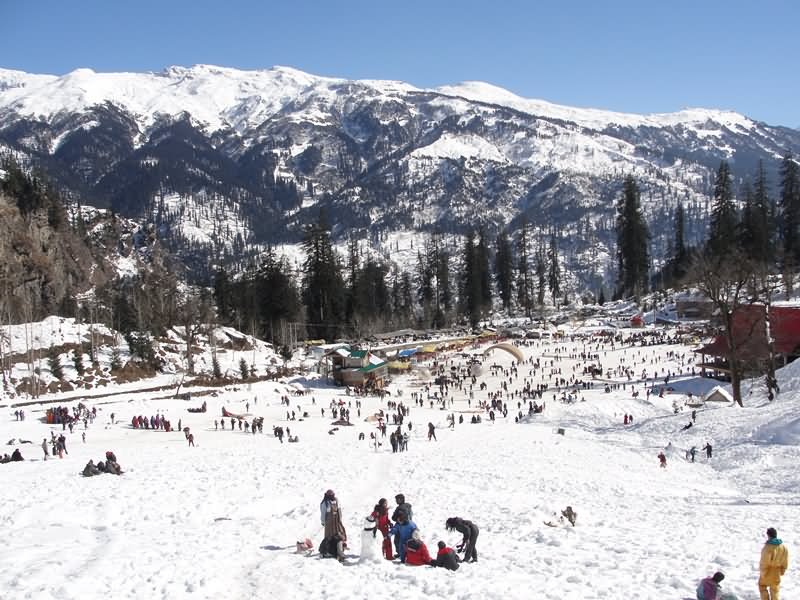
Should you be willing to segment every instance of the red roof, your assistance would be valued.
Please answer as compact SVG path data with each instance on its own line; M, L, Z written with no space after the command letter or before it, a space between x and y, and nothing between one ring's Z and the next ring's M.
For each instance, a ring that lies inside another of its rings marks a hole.
M734 340L742 355L744 360L761 358L765 359L769 355L767 344L765 323L764 322L765 310L763 305L746 305L738 308L733 319ZM779 306L770 308L770 330L774 345L774 351L779 354L792 354L800 345L800 307ZM712 356L726 357L729 352L727 339L723 336L718 336L713 342L697 350L695 352Z

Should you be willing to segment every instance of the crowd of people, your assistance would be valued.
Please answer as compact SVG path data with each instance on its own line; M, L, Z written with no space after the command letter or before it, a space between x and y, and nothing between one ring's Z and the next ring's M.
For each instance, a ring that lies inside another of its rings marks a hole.
M132 417L131 424L134 429L157 430L162 430L168 432L172 430L170 421L165 418L163 414L158 414L148 417L140 415ZM180 420L177 428L180 432L181 429Z
M443 540L438 541L436 557L432 557L419 529L413 519L413 509L403 494L396 494L396 506L390 518L388 499L381 498L367 518L362 533L362 549L361 560L396 560L405 565L441 567L453 571L457 570L461 562L477 562L478 557L476 547L479 531L478 527L471 521L457 517L448 518L445 523L446 531L459 533L462 537L455 550L447 545ZM348 547L348 536L342 520L341 506L333 490L327 490L320 504L320 520L324 530L319 549L320 555L343 561ZM306 548L299 541L298 548ZM458 556L463 552L463 557Z

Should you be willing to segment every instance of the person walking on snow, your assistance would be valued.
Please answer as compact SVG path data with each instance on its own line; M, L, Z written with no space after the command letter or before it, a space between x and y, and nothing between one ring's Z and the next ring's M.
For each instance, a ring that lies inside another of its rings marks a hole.
M658 458L660 462L660 467L662 468L666 468L667 464L667 459L663 451L658 454Z
M771 527L766 530L767 540L762 549L760 559L760 574L758 583L761 600L780 600L780 581L788 566L788 552L786 548L777 536L776 528Z
M41 446L44 454L44 460L47 461L49 453L48 452L47 440L44 438Z
M430 421L428 424L428 439L430 442L432 438L434 441L438 441L436 437L434 424Z
M712 448L711 444L707 442L705 446L703 448L706 452L707 459L711 459L712 457Z

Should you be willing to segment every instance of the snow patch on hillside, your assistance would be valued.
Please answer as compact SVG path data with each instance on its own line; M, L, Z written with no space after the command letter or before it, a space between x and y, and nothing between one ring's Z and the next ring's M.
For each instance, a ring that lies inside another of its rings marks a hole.
M446 158L456 160L463 158L475 158L499 162L508 162L505 156L493 145L484 139L476 135L457 135L445 133L433 143L415 150L411 154L411 158Z

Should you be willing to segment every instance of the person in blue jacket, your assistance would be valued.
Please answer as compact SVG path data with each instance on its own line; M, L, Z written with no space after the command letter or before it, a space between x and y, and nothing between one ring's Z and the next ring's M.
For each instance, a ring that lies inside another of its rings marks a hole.
M402 563L405 563L406 544L412 537L413 532L417 529L416 525L408 519L408 516L405 511L397 511L397 521L389 531L389 535L394 535L399 545L399 556Z

